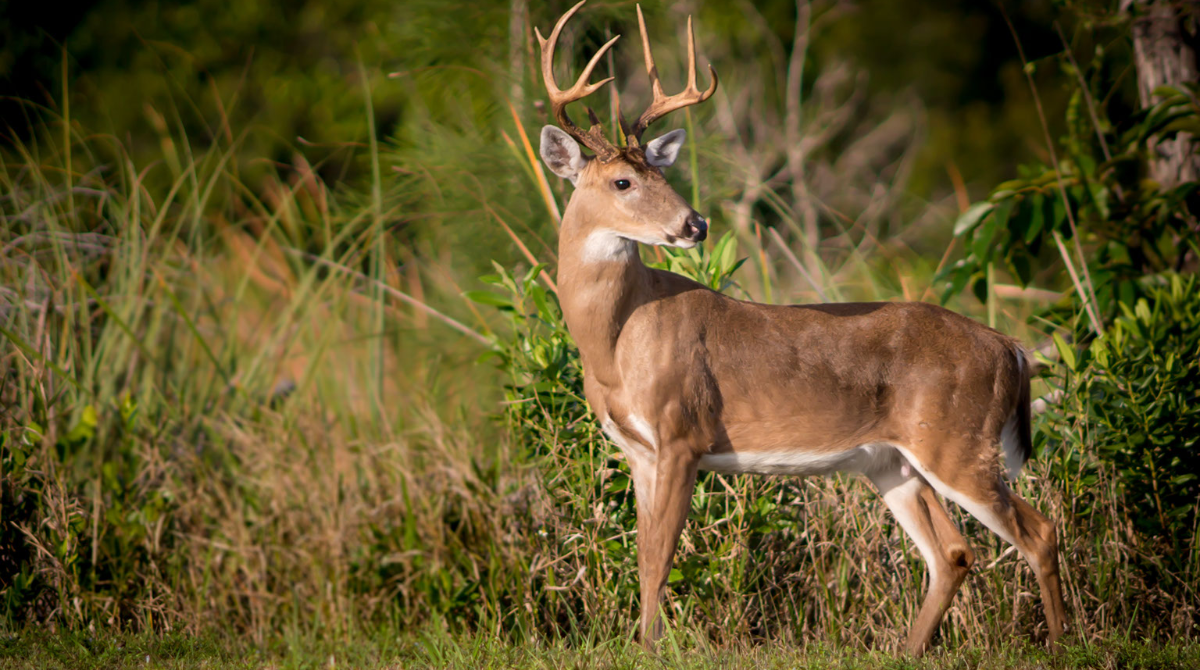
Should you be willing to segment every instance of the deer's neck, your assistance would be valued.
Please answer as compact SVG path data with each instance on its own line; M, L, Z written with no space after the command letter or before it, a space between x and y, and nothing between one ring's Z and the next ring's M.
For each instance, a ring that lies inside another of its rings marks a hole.
M558 284L560 301L566 323L580 350L585 367L603 382L616 381L603 379L606 373L615 370L613 359L617 341L625 323L634 310L649 299L651 283L651 271L641 262L635 242L619 237L605 228L603 219L591 220L587 215L568 207L560 232Z

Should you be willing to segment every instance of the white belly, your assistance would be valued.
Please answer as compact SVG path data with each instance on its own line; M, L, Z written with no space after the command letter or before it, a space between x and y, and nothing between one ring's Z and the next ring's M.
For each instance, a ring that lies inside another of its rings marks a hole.
M703 455L699 463L699 469L729 474L788 475L799 476L823 475L838 472L870 473L893 467L901 457L892 445L879 443L862 445L842 451L830 452L809 452L798 450L788 450L753 452L728 452Z

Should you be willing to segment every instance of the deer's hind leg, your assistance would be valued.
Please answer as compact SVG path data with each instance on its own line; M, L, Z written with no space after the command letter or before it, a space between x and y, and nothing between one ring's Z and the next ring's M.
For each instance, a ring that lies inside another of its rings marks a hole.
M1063 633L1066 619L1059 568L1057 536L1054 524L1009 488L996 472L980 473L969 486L958 485L954 488L940 483L937 490L960 506L1003 539L1015 546L1031 567L1039 583L1048 630L1047 643L1052 646Z
M973 553L924 478L898 463L894 468L869 476L899 524L915 543L926 562L929 576L929 588L916 619L910 629L906 649L911 655L920 656L925 652L945 613L975 560Z

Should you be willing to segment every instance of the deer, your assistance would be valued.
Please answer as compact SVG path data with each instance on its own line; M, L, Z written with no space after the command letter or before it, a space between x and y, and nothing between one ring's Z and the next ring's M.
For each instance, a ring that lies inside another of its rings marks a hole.
M540 155L549 170L574 185L559 228L557 287L562 316L582 358L584 397L606 435L624 454L635 490L641 642L651 650L663 631L660 607L699 471L735 474L810 476L846 472L865 476L927 564L927 591L906 639L907 653L922 656L976 558L936 494L948 498L1020 552L1038 580L1051 648L1062 634L1065 621L1055 525L1006 485L1000 453L1013 479L1031 456L1030 363L1020 342L948 309L921 302L893 302L774 305L738 300L674 273L645 266L638 244L691 249L707 238L708 222L667 183L662 171L674 163L686 138L681 128L642 144L645 129L668 113L709 100L718 87L717 71L709 64L711 84L702 92L697 87L695 39L690 16L687 25L688 80L683 92L667 97L658 76L640 5L636 11L653 101L631 126L619 115L623 146L611 142L591 108L586 132L573 122L566 108L614 80L614 76L589 84L594 68L620 35L601 45L570 89L559 89L553 71L554 52L565 24L586 4L582 0L560 17L547 39L537 30L542 76L555 122L540 131Z

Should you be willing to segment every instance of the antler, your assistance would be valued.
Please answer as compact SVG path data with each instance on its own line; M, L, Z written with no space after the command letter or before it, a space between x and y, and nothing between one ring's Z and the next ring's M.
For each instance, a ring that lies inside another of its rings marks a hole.
M601 58L620 36L616 36L603 45L590 60L573 86L565 91L558 88L553 75L553 54L561 31L567 21L585 4L586 0L582 0L559 19L548 39L542 37L539 31L535 29L541 48L541 64L542 74L554 115L562 129L595 153L602 162L610 160L620 152L604 135L602 129L590 107L588 111L592 126L585 132L572 122L566 111L567 104L579 100L593 93L615 78L610 77L593 84L586 83Z
M641 135L650 124L670 112L705 101L715 92L718 85L717 73L710 63L709 67L712 82L706 91L700 92L696 85L696 58L695 43L691 17L688 18L688 82L686 87L681 93L671 96L665 96L652 54L642 11L639 3L637 10L646 68L651 81L653 101L626 133L628 144L636 147Z

